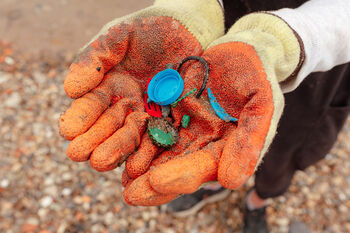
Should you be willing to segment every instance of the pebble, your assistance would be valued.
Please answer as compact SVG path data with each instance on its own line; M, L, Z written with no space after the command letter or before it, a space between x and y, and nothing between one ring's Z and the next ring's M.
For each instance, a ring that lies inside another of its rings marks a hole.
M53 201L52 197L48 196L46 196L40 200L40 205L45 208L51 205Z
M10 182L8 179L4 179L0 181L0 187L3 188L7 188L9 186Z
M14 59L8 56L4 58L6 59L4 60L7 65L14 65L15 62Z
M14 92L8 96L5 100L4 105L8 107L17 108L19 105L22 99L19 93L15 92Z
M112 224L114 220L114 214L111 212L107 212L109 213L106 213L104 220L105 224L108 225Z
M62 195L64 196L68 196L71 195L72 191L70 188L64 188L62 191Z
M62 175L63 180L67 181L72 180L72 174L69 172L67 172Z
M58 190L57 186L52 186L54 185L47 187L44 189L44 193L51 196L56 196L58 194Z
M40 218L46 218L48 213L48 210L45 208L41 208L38 210L38 214Z
M279 226L287 226L289 223L289 219L285 218L278 218L277 217L276 222Z
M39 225L39 220L36 218L30 217L32 218L28 218L26 222L33 225Z

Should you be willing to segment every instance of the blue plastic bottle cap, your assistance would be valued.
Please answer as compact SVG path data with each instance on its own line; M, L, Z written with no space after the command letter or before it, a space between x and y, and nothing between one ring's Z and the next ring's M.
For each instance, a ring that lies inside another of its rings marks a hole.
M151 100L159 105L168 105L176 101L183 91L184 85L183 80L177 71L173 69L167 69L160 72L154 76L148 86L147 91L148 96Z

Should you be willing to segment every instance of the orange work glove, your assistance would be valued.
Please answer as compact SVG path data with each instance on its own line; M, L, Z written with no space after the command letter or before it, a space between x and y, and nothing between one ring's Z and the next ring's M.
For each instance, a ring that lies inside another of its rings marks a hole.
M179 141L173 147L159 155L147 168L143 167L144 175L133 171L136 156L144 156L136 154L129 157L126 163L126 169L123 175L124 195L126 202L132 205L157 205L169 202L180 194L193 193L202 183L218 180L220 184L229 189L235 189L241 186L255 171L274 136L284 103L283 97L279 84L295 74L300 67L303 59L302 44L292 29L282 20L274 15L263 13L254 13L241 18L230 30L227 35L213 42L202 56L208 62L210 69L207 86L216 98L216 102L211 96L214 107L218 102L228 115L238 119L237 123L225 121L218 117L223 111L216 113L209 100L209 90L204 92L200 98L189 96L179 102L177 107L172 108L172 116L175 121L174 125L179 126L183 115L188 115L191 119L188 128L180 128L179 133ZM194 88L198 89L203 81L204 69L201 63L193 62L180 70L186 86L183 93L187 93Z
M144 154L156 153L159 149L149 141L147 135L143 136L149 116L145 111L143 101L147 80L163 69L169 63L179 63L185 56L202 54L204 49L214 40L224 34L223 12L217 0L176 0L172 1L162 0L157 0L153 6L122 18L116 19L105 26L102 30L82 51L71 67L63 85L68 96L75 99L69 109L63 113L59 121L60 134L68 140L72 140L67 149L66 153L73 161L85 161L89 159L92 167L99 171L105 171L113 169L120 164L141 145L139 153Z

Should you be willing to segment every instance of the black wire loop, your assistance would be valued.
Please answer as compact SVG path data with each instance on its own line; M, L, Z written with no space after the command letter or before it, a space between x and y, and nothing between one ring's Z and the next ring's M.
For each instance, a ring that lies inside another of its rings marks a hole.
M205 88L207 84L209 73L209 66L207 62L204 58L197 56L189 56L185 58L184 58L180 64L179 65L177 69L178 72L180 73L179 71L185 62L192 60L196 60L202 63L205 68L205 72L203 82L201 87L197 93L196 96L196 98L199 98L205 89Z

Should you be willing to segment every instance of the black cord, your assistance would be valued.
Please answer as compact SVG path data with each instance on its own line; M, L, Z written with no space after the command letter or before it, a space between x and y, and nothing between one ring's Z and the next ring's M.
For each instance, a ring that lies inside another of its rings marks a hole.
M196 60L200 62L204 65L205 69L205 73L202 85L198 92L197 91L196 98L199 98L205 89L205 86L206 88L209 72L209 66L207 62L204 58L197 56L189 56L182 60L182 61L179 65L177 69L178 73L184 63L190 60Z

